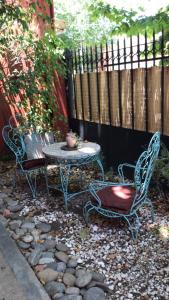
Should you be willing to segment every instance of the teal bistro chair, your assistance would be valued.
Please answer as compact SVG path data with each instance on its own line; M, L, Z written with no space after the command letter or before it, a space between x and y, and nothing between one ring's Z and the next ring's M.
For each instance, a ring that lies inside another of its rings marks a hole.
M26 154L25 147L24 138L19 132L17 128L15 128L10 125L7 125L3 127L2 132L3 139L5 143L10 149L14 154L16 159L16 171L20 174L21 174L25 175L32 193L33 198L37 197L36 196L37 189L36 178L38 174L43 173L45 177L47 191L48 193L47 182L47 169L46 162L45 158L31 159L26 159Z
M121 218L126 221L132 234L132 238L135 239L137 236L139 229L141 225L139 214L139 210L143 205L147 204L151 207L151 212L152 220L154 220L154 216L153 207L152 203L148 196L149 185L153 172L154 167L160 148L160 133L156 132L151 139L147 150L142 153L137 161L136 165L124 164L119 165L118 170L119 172L120 182L116 183L111 182L95 181L89 185L89 190L92 197L90 201L88 201L84 207L84 216L87 223L90 214L94 211L106 217L111 218ZM134 172L134 183L125 182L124 177L123 168L126 167L133 168Z

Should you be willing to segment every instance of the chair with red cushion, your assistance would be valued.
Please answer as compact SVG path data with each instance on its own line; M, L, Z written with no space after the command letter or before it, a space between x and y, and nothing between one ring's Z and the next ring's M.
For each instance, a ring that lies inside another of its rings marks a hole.
M148 196L148 191L150 182L153 172L156 159L157 159L160 148L160 133L156 132L153 136L146 151L141 154L135 166L127 164L121 164L118 169L121 182L119 183L96 181L90 184L89 189L92 196L92 200L87 202L84 208L84 214L86 222L88 223L89 214L95 211L104 216L111 218L121 218L127 221L130 230L132 235L133 239L136 238L141 224L138 212L141 207L146 204L150 205L151 208L152 218L154 221L154 215L152 203ZM123 167L130 167L134 168L134 183L125 183L123 171Z
M25 175L32 193L32 197L36 197L36 178L38 174L43 173L45 177L46 183L47 192L48 192L47 175L47 169L46 162L45 158L32 159L30 160L26 159L25 143L24 142L23 136L19 133L18 129L13 127L10 125L6 125L2 130L2 135L5 143L10 149L14 154L16 159L16 171L20 173Z

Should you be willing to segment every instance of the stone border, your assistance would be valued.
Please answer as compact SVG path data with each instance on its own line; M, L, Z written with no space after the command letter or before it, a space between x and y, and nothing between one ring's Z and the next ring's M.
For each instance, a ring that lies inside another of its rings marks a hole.
M37 278L22 254L21 253L15 243L9 236L5 228L4 227L0 221L0 249L5 259L5 260L14 273L19 283L23 289L23 291L27 300L50 300L49 296L48 295Z

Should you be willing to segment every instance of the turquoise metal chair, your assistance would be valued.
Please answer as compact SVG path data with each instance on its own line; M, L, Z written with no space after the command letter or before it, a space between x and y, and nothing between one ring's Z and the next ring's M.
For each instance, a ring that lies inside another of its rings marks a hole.
M20 174L21 174L25 175L32 193L33 198L37 197L36 196L37 188L36 179L37 175L41 173L44 174L46 183L47 191L48 193L47 174L47 169L46 162L45 158L33 159L26 159L26 153L25 148L24 137L19 133L18 129L11 126L9 122L10 125L6 125L2 130L2 133L3 139L5 143L10 149L14 154L16 159L16 171Z
M106 217L111 218L120 218L124 219L127 223L131 232L133 239L137 237L138 232L141 225L141 221L138 212L143 205L147 204L151 207L151 212L152 220L154 220L154 215L153 206L151 201L148 196L148 191L150 182L153 172L156 159L157 159L160 148L160 133L156 132L151 139L147 150L142 153L139 158L135 166L128 164L123 164L119 165L118 169L121 182L117 183L110 182L96 181L90 184L89 189L92 196L91 201L88 201L84 207L84 216L87 223L90 214L94 211ZM125 179L123 171L124 166L125 167L133 168L134 172L134 183L125 182Z

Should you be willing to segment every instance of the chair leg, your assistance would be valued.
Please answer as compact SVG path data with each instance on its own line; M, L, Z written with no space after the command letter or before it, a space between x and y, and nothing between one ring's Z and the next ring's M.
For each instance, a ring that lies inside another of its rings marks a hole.
M136 211L135 215L136 215L135 225L136 223L135 227L135 231L136 239L138 234L138 233L141 226L140 218L139 217Z
M151 216L153 223L155 221L155 217L153 204L152 203L150 199L147 199L147 201L150 207L151 211Z
M83 209L83 214L85 222L88 227L89 224L89 217L90 213L94 210L94 208L91 203L90 201L88 202L87 202Z
M132 226L131 222L130 221L127 217L124 217L128 224L129 229L131 233L132 237L133 240L137 239L138 234L139 230L140 226L141 228L141 223L139 218L137 214L138 213L135 213L135 217L136 217L134 221L135 221L135 226Z
M33 198L37 197L36 196L36 178L37 174L32 174L33 173L28 174L27 172L26 176L28 183L32 193ZM34 180L34 184L33 182L33 180L32 176L34 175L35 176Z
M16 168L14 170L13 178L12 183L13 181L13 187L16 188L16 179L18 175Z
M124 217L128 224L128 226L132 236L132 239L135 240L136 239L135 234L135 233L131 224L131 223L128 218Z
M65 165L67 166L60 165L60 175L61 181L62 191L64 195L65 210L68 211L68 189L69 181L70 173L71 165Z
M14 188L16 188L18 183L19 183L20 186L21 184L21 176L22 172L21 174L17 169L17 167L16 164L13 170L13 175L12 184Z
M48 179L47 166L44 170L45 180L47 192L48 197L49 195L49 188Z

